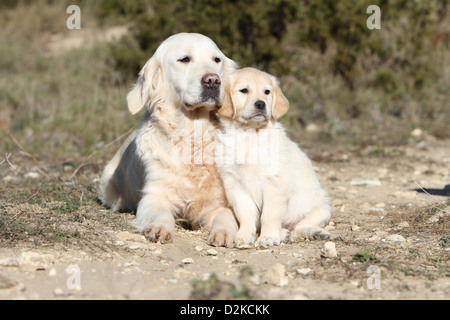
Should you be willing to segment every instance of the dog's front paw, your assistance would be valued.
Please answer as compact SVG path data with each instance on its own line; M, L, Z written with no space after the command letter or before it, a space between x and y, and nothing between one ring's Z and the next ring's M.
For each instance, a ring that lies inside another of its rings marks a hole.
M160 224L156 223L150 225L144 229L143 233L146 238L150 241L155 243L159 241L162 244L171 243L173 242L174 228L165 224Z
M221 246L231 248L235 246L236 244L236 233L225 229L221 229L217 230L212 230L208 239L208 244L214 246L219 247Z

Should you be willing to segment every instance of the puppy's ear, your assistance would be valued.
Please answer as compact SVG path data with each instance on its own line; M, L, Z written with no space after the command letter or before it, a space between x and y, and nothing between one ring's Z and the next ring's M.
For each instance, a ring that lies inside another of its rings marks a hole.
M274 86L274 97L275 97L272 108L272 117L276 120L282 116L288 111L289 107L289 102L287 98L284 95L279 85L279 84L278 80L274 77L273 76Z
M141 110L145 105L151 102L155 97L159 90L158 87L162 85L162 70L159 63L154 55L151 59L149 59L140 72L136 83L128 94L127 97L128 108L131 113L135 114Z
M218 111L219 115L229 118L233 118L235 114L234 106L232 101L231 92L231 86L229 82L225 84L224 91L224 97L222 101L222 105Z

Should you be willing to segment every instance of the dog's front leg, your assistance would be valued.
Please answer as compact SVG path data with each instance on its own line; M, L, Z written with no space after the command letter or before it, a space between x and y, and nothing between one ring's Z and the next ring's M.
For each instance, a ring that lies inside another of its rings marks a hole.
M237 233L237 247L244 247L249 245L253 245L255 241L257 229L257 224L259 216L259 211L251 197L243 191L234 192L235 197L233 202L233 208L237 219L239 223L239 229Z
M261 228L260 235L256 243L260 246L270 246L279 245L288 235L288 231L282 228L282 223L283 215L286 214L287 206L285 196L278 194L280 192L273 186L267 186L265 190L264 205L261 216Z
M211 226L210 235L208 240L208 244L215 246L224 246L230 248L236 246L236 234L238 229L238 225L235 217L231 209L227 208L217 208L212 214L214 217Z
M136 217L132 224L142 231L146 238L153 242L159 242L163 244L173 242L175 223L173 208L171 206L164 195L160 196L152 193L144 194L139 203L137 208Z

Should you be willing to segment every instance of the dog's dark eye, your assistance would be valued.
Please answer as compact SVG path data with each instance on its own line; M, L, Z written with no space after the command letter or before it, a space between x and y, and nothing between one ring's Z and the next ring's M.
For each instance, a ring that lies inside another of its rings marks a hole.
M271 94L270 93L270 90L266 90L263 92L267 95Z
M216 63L220 63L221 61L221 59L217 57L215 57L214 60Z
M187 56L186 56L182 58L177 61L184 63L188 63L190 62L190 58Z
M239 90L240 92L245 94L248 93L248 89L246 88Z

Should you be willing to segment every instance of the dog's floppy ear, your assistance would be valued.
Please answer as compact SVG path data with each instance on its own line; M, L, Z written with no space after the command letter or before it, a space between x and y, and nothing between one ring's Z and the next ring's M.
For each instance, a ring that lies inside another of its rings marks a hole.
M230 82L225 83L224 92L224 96L222 101L222 105L218 111L219 115L229 118L233 118L235 114L235 111L231 95L231 87Z
M224 60L224 78L228 77L232 72L233 72L240 68L239 67L238 63L234 61L227 57L225 57Z
M154 99L157 94L159 90L158 88L161 84L162 80L162 69L155 55L150 59L149 59L140 72L136 83L130 92L128 93L127 98L128 108L131 113L135 114L141 110L146 104L150 103Z
M289 102L287 98L284 95L280 87L278 80L274 77L272 77L272 79L274 83L273 87L274 89L274 99L272 109L272 117L276 120L282 116L288 111L289 107Z

